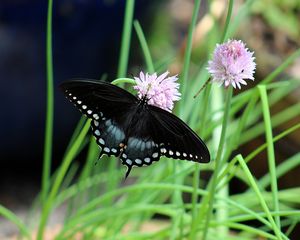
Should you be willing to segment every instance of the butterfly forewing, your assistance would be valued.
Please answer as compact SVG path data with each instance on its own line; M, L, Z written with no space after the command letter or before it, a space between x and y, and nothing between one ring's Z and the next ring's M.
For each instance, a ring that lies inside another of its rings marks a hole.
M205 163L210 161L210 155L208 149L204 143L192 129L188 126L180 119L174 115L157 107L153 106L149 106L149 110L153 118L152 122L155 126L156 130L154 136L155 136L155 140L160 142L160 150L161 154L172 158L189 160L197 162Z
M101 146L102 151L100 155L103 154L118 156L120 155L120 145L125 139L125 133L126 125L125 127L124 117L128 115L133 105L136 104L137 100L134 96L124 90L113 85L102 81L88 80L72 80L62 84L61 87L67 97L78 109L92 120L91 126L98 145Z

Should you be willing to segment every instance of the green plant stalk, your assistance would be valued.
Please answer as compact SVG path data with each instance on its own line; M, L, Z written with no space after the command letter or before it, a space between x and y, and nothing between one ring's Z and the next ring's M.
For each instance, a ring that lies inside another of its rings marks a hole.
M247 177L249 181L249 182L257 196L259 200L261 205L267 216L267 217L273 228L273 230L278 240L282 240L281 232L279 228L277 226L274 220L266 203L250 171L244 160L241 155L238 155L237 157L238 161Z
M275 142L279 140L293 132L299 129L300 129L300 123L299 123L289 128L283 132L279 134L275 137L274 136L273 142ZM246 163L252 159L258 154L264 150L267 146L266 142L265 144L261 145L260 147L256 149L245 158Z
M130 78L118 78L113 81L111 83L115 85L122 85L124 83L135 84L135 80Z
M214 196L217 184L217 180L219 173L222 168L223 164L222 160L223 150L225 145L226 133L227 128L229 120L229 116L231 101L233 90L231 86L230 86L227 93L225 110L224 111L221 134L219 146L216 157L215 162L215 169L212 177L210 190L209 193L209 197L208 208L204 224L203 237L202 239L204 240L206 239L209 226L210 219L212 214L214 200Z
M182 75L179 79L182 87L181 91L182 95L182 98L178 105L179 105L179 114L181 118L183 118L184 112L184 105L185 101L184 101L188 83L187 84L189 70L190 66L191 55L192 51L193 35L197 20L198 15L200 8L201 0L195 0L191 22L189 26L188 35L185 52L184 57L184 61L183 66ZM182 202L181 195L182 195L180 191L175 191L173 195L173 202ZM181 179L175 179L175 183L179 183L183 180ZM178 166L176 168L176 164L174 161L173 166L175 172L177 168ZM182 225L179 226L182 227Z
M297 224L298 226L298 222L299 221L295 220L294 221L289 227L286 232L286 236L289 236L296 226Z
M216 164L215 169L218 173L214 172L212 182L211 188L212 192L208 197L209 200L208 205L208 212L205 224L204 223L203 240L205 240L207 235L210 218L210 216L212 213L214 199L213 195L216 190L217 180L219 173L220 169L225 169L220 161L221 161L225 140L226 130L229 119L230 107L232 95L232 88L230 87L227 97L226 102L226 106L224 112L222 127L220 139L220 142L215 161ZM222 36L220 41L223 42L227 39L229 26L232 13L233 6L234 0L229 0L229 3L226 18L225 24ZM226 203L222 203L220 207L216 213L217 220L222 221L228 217L228 212L227 208ZM218 236L227 236L228 232L228 227L224 226L219 229ZM224 187L218 192L224 197L228 197L228 186L224 184ZM223 144L222 149L220 148Z
M118 68L117 76L118 78L126 76L128 64L129 53L131 37L132 26L133 16L134 10L135 0L127 0L126 3L124 21L122 37L120 54Z
M274 149L273 140L272 129L271 120L268 102L267 93L265 85L259 85L258 88L261 97L262 103L263 112L265 127L267 144L268 160L269 170L271 178L271 187L273 198L273 206L275 211L279 211L278 189L277 183L276 172L276 166ZM275 216L275 220L278 227L280 230L280 218L279 216Z
M228 10L227 13L224 29L221 39L221 42L224 42L228 37L228 33L229 25L231 18L233 6L234 0L229 0Z
M239 168L239 166L236 166L235 170L232 170L231 174L227 177L228 172L229 174L229 170L234 167L235 163L237 162L237 158L236 157L232 159L229 164L226 168L218 178L218 182L225 178L225 177L227 178L226 182L229 182L235 175ZM277 135L273 140L274 143L279 140L291 133L295 131L300 128L300 123L292 127ZM257 155L265 149L267 148L267 143L263 144L252 152L245 158L245 162L247 163L251 160ZM264 186L263 184L262 187Z
M289 107L288 107L280 112L273 115L271 120L273 128L279 126L279 125L292 119L300 114L300 102L299 102L295 104ZM244 132L243 137L241 140L240 144L243 144L260 135L264 133L264 123L257 123L256 125Z
M264 239L268 239L277 240L279 239L275 236L259 229L260 228L255 228L248 225L243 224L239 223L225 222L220 223L223 225L225 225L229 228L234 229L241 231L245 231L245 232L254 234L256 236L260 236ZM238 239L242 239L240 238L235 238Z
M181 93L182 91L182 98L184 98L180 101L180 111L179 113L181 118L183 115L184 103L186 103L182 100L186 98L186 92L188 83L187 83L190 65L192 51L193 37L194 29L196 25L197 19L199 12L200 8L201 0L195 0L194 5L191 23L190 23L189 27L188 34L187 42L184 57L184 62L182 72L182 76L180 77L180 81L182 88Z
M222 105L224 100L223 97L221 88L214 84L213 89L214 89L213 94L214 92L212 99L212 110L216 110ZM216 217L217 221L223 221L227 219L228 217L228 211L226 202L218 200L216 202L218 206L216 209ZM220 139L221 131L221 126L219 126L214 129L213 134L212 142L216 152L217 152L218 146L218 140ZM221 238L228 235L228 227L226 226L220 226L217 231L218 238ZM228 185L224 184L222 188L218 189L216 189L217 194L224 197L224 198L228 197ZM222 114L223 113L219 112L215 114L214 115L215 119L221 118ZM220 170L220 172L226 169L226 164L223 164ZM221 185L224 181L217 183ZM225 154L223 152L223 159Z
M153 62L149 48L145 37L142 29L139 23L139 21L135 20L133 23L134 27L138 37L143 53L147 68L149 73L154 73L155 71L154 65Z
M52 47L52 18L53 2L52 0L48 0L47 26L46 39L46 60L47 82L47 95L46 118L45 136L44 145L43 167L42 178L42 192L41 197L42 203L45 203L47 197L49 185L52 153L53 125L54 109L53 78L53 70Z
M144 191L148 189L152 189L152 191L156 189L167 190L176 190L176 188L181 188L183 192L188 192L192 193L194 191L192 187L181 185L174 185L167 183L148 183L144 184L138 184L118 189L111 192L108 192L103 195L98 197L90 202L85 206L77 211L75 215L69 220L74 221L77 219L78 223L81 223L81 216L85 214L90 214L87 212L94 212L97 207L102 203L114 196L116 197L121 194L125 193L133 195L135 191ZM58 202L62 203L62 202L78 193L80 191L87 188L83 186L84 182L88 182L88 185L97 183L97 181L94 177L89 180L86 180L79 185L77 184L69 189L61 193ZM231 200L227 198L220 197L216 194L216 198L224 201L236 208L251 215L256 219L260 221L266 225L272 227L264 218L262 218L256 213L243 205ZM207 192L198 188L197 194L206 195ZM102 175L97 178L101 180L106 179L106 175ZM64 197L62 195L68 195Z
M246 17L250 13L251 9L251 5L256 1L254 0L247 0L240 9L238 13L234 18L234 22L233 20L231 24L230 25L230 29L229 27L227 36L233 36L235 31L236 31L242 21L242 19Z
M199 187L200 173L200 168L199 164L195 164L193 175L193 183L192 204L192 217L191 230L189 235L189 239L194 239L196 235L197 223L197 204L198 200L197 191ZM208 85L205 89L203 99L204 97L202 110L200 115L201 117L200 133L203 135L205 134L206 116L207 113L209 96L211 91L211 85Z
M80 133L78 137L70 149L70 150L66 155L63 161L61 166L59 168L56 179L54 181L53 186L45 203L42 210L41 217L40 225L39 225L37 237L38 240L42 240L43 238L43 233L50 213L52 209L52 207L55 201L55 198L57 194L65 176L70 165L82 143L83 142L85 137L88 132L90 125L90 121L87 121L87 122Z
M30 233L26 226L27 225L24 225L22 221L12 212L6 208L4 207L0 204L0 215L7 219L16 225L22 234L24 238L25 236L27 240L28 239L31 239Z
M105 220L106 218L110 218L114 219L122 217L124 218L133 213L136 213L141 214L144 212L155 212L159 214L164 215L168 217L172 217L176 214L176 210L164 207L164 205L147 204L143 205L128 206L124 208L116 207L113 208L117 211L112 211L112 209L111 208L98 210L86 215L82 216L81 217L82 220L80 224L77 224L77 222L70 221L68 225L57 237L57 239L69 239L67 234L68 228L70 229L71 227L71 234L74 234L76 230L77 231L88 226L90 226L94 223L98 223L97 224L101 221ZM64 237L62 235L66 234Z
M67 147L66 148L65 153L69 151L70 148L73 144L80 132L82 128L85 124L87 119L85 116L82 116L78 122L72 135Z

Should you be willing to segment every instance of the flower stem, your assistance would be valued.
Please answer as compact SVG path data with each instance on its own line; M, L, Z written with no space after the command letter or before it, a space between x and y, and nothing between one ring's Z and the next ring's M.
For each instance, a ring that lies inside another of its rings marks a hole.
M52 0L48 0L47 26L46 41L46 60L47 82L47 101L46 124L45 130L44 151L43 163L42 184L42 189L41 198L43 204L46 200L49 186L50 173L52 153L52 149L53 127L54 104L53 95L53 70L52 47L52 18L53 2Z
M202 240L205 240L207 235L210 220L212 213L215 192L217 184L217 181L216 181L223 164L222 160L222 156L225 144L227 126L229 121L229 115L230 111L231 101L233 90L231 86L230 86L228 90L226 98L226 102L223 119L220 140L216 158L215 161L215 169L213 174L209 191L208 202L208 208L204 225L203 236Z

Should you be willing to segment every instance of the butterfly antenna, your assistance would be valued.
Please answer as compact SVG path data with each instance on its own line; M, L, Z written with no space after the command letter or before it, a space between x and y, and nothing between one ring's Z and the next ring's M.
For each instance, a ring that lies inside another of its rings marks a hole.
M210 79L210 77L199 90L194 96L193 98L196 98L207 85L209 83Z
M128 165L127 170L125 175L125 179L123 180L126 180L129 175L132 168L133 167L129 167Z

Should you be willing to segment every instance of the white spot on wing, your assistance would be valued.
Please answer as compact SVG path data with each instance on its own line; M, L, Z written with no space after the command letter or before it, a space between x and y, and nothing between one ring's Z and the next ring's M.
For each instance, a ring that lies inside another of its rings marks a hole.
M162 148L160 149L161 153L165 154L167 152L166 148Z
M110 152L110 149L108 147L104 147L103 151L106 152Z
M99 115L97 114L93 114L94 119L98 120L99 119Z
M135 159L135 163L140 164L142 163L142 160L138 159Z
M128 165L132 165L132 160L128 159L127 158L126 162Z
M158 157L158 153L156 152L152 154L153 159L154 158L157 158Z

